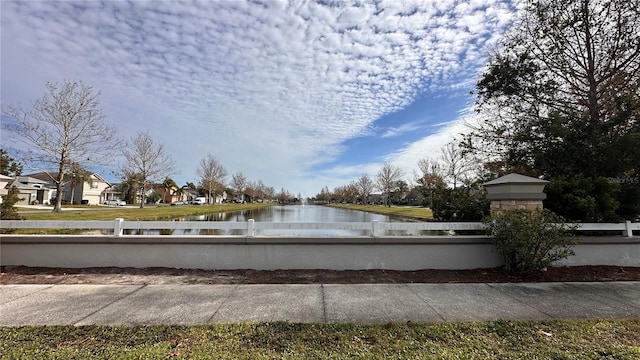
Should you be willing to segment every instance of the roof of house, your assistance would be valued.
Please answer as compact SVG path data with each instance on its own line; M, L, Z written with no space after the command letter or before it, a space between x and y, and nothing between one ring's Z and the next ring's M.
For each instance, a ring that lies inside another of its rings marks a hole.
M53 178L54 179L57 178L58 174L57 172L43 172L45 171L26 175L27 176L42 180L48 182L54 182ZM96 173L92 173L90 176L100 181L108 184L111 185L109 182L102 177Z

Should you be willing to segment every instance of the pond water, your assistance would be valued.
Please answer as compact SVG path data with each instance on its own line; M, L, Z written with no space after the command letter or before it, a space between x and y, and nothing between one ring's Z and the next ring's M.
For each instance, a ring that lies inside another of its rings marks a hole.
M314 223L371 222L375 220L382 222L403 222L412 220L405 218L323 206L313 205L288 205L284 206L273 206L259 209L242 211L230 213L219 213L174 219L178 221L212 221L245 222L253 218L255 222L301 222ZM256 229L256 235L281 236L370 236L370 231L325 229L318 230L314 229ZM162 230L126 231L125 234L134 234L155 235L159 234L174 235L246 235L246 230L212 230L208 229L194 230ZM405 232L401 234L389 233L385 235L419 235ZM425 232L418 232L424 235Z

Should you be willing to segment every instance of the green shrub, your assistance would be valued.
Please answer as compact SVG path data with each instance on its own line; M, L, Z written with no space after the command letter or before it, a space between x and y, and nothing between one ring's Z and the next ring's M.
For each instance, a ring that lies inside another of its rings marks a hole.
M548 210L535 210L511 209L485 219L485 223L488 235L492 236L495 246L504 259L506 271L526 275L530 275L538 273L554 262L575 254L571 248L576 244L577 240L574 234L577 226L568 224L563 218Z
M8 194L4 196L1 204L0 205L0 219L5 220L18 220L22 218L18 213L14 205L20 200L19 195L18 197L19 191L16 187L12 186L8 189Z

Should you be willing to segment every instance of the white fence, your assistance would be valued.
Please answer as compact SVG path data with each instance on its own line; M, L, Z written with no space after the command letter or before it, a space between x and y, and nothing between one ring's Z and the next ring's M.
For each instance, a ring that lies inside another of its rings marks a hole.
M366 232L373 237L383 236L388 231L404 232L411 234L420 231L438 231L455 233L455 231L481 231L485 228L481 222L381 222L377 221L367 222L335 222L331 223L317 222L256 222L252 219L245 222L199 221L132 221L119 219L112 221L46 221L24 220L4 220L0 222L0 228L7 229L83 229L112 230L114 236L123 236L126 230L212 230L231 231L238 230L242 232L242 236L255 237L257 231L266 230L330 230L361 231ZM640 231L640 223L634 223L627 221L623 223L588 223L578 224L578 231L600 231L617 232L625 237L633 237L634 231Z
M475 222L422 223L392 222L306 223L171 221L127 221L117 219L113 221L1 221L0 227L6 229L107 229L108 234L86 235L0 235L0 264L51 267L156 267L218 269L252 269L265 270L288 269L323 269L346 270L373 269L406 270L433 269L464 269L498 267L503 263L488 235L458 235L467 232L482 233L483 224ZM640 266L640 237L632 235L640 230L640 223L625 222L618 224L580 224L580 230L614 233L610 236L583 236L574 250L577 254L559 263L563 265L595 265ZM293 229L316 233L309 230L343 230L356 231L367 235L341 236L301 236L261 235L260 231L278 231ZM125 230L188 230L197 229L198 233L178 235L125 235ZM237 235L199 236L199 229L241 232ZM418 231L436 231L438 235L387 235L389 231L412 233Z

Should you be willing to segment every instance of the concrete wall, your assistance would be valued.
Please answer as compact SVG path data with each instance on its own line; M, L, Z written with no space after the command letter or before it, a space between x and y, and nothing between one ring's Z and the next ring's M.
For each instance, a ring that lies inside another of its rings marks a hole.
M332 269L336 270L361 269L417 270L422 269L466 269L496 267L502 264L501 258L488 238L482 236L375 238L366 237L346 238L293 238L150 236L75 236L53 235L31 236L25 235L5 236L0 239L0 257L2 265L14 265L81 268L86 267L156 267L218 269L255 269L264 270L287 269ZM575 249L576 255L561 263L565 265L599 265L640 266L640 238L613 237L583 240Z

